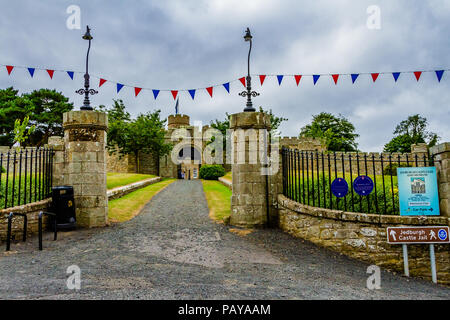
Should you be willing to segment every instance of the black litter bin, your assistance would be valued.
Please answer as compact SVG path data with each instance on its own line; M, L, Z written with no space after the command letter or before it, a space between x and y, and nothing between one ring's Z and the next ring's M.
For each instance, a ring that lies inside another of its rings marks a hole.
M52 188L52 212L56 214L56 217L50 217L50 227L53 228L54 224L54 219L56 219L57 230L70 230L76 228L76 216L75 211L74 192L72 186L57 186Z

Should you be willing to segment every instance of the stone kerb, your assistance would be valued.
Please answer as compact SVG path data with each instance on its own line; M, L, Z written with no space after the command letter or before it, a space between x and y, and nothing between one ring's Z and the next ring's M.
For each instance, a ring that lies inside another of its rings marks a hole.
M63 114L64 142L65 147L64 160L65 163L63 183L73 186L76 206L77 224L83 227L101 227L107 224L107 208L108 203L106 185L106 132L108 125L108 119L106 113L91 111L71 111Z
M230 127L233 131L232 142L232 186L231 213L230 222L232 225L251 228L267 226L267 212L266 177L260 173L263 166L262 159L258 159L260 155L259 152L254 152L257 157L249 156L249 151L256 151L260 142L258 138L262 134L261 130L270 130L270 118L268 114L257 112L244 112L231 115L230 122Z
M155 178L151 178L140 181L127 185L115 188L107 191L107 194L108 200L113 200L125 196L125 195L142 188L155 183L161 181L161 177L153 177Z

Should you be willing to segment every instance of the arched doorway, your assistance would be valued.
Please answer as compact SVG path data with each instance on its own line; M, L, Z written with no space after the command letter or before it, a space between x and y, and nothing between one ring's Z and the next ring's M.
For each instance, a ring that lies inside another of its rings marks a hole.
M185 180L198 179L199 177L199 172L201 165L202 158L201 153L197 148L192 145L187 145L182 147L178 153L178 161L182 163L177 167L178 177L180 179L187 179Z

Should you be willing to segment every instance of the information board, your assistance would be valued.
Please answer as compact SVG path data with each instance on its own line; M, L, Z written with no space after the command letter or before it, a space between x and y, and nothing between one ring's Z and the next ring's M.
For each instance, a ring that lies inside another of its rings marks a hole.
M439 202L437 181L436 168L434 167L403 167L397 169L398 187L400 214L405 216L428 215L439 215Z

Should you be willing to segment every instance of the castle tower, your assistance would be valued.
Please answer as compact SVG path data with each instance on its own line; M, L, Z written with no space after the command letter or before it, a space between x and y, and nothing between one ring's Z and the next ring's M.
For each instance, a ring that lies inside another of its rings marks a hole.
M177 115L169 115L168 118L168 130L174 129L185 128L190 126L190 117L187 115L175 114Z

